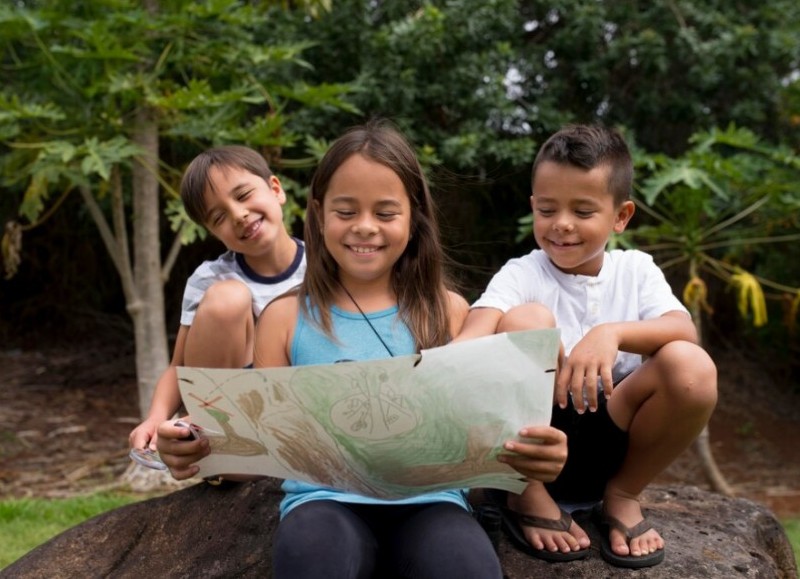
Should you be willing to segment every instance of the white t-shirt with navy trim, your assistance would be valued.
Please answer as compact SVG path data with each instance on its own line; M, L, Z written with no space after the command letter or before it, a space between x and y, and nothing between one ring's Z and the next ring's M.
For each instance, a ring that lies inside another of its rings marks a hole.
M253 297L253 314L256 319L265 307L274 299L302 282L306 269L306 263L304 245L300 240L294 239L297 245L297 250L292 263L284 272L275 276L262 276L255 272L247 264L242 254L231 251L227 251L214 260L204 261L189 278L184 291L180 324L188 327L192 324L198 306L207 289L215 283L224 280L239 280L249 288Z

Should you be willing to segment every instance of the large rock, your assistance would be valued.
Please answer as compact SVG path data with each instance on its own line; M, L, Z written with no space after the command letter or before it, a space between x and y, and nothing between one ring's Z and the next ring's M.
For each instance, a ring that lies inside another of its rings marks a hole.
M276 480L212 488L204 483L164 496L123 507L98 516L55 537L0 572L0 577L28 578L127 577L159 579L163 578L270 577L272 538L278 520L277 507L281 495ZM661 565L639 572L607 566L595 549L585 561L550 564L524 556L501 538L499 551L507 579L563 577L588 578L636 576L654 578L797 578L797 571L791 547L783 529L770 510L748 500L728 498L692 487L653 487L646 492L644 504L647 514L667 542L666 560ZM596 543L597 535L591 524L584 525Z

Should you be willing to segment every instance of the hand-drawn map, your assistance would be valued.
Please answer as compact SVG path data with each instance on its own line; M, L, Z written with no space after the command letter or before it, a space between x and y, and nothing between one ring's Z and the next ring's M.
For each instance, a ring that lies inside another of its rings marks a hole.
M224 370L181 367L178 371L181 396L192 421L205 429L213 452L198 463L202 477L224 474L250 474L302 480L382 498L396 498L448 488L491 487L519 492L526 486L518 472L496 460L506 439L516 440L522 426L549 424L560 333L555 329L499 334L425 350L420 354L362 362L261 369Z

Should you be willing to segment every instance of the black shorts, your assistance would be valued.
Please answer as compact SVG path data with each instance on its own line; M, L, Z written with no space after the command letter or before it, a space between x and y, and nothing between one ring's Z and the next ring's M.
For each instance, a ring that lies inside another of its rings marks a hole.
M601 397L597 411L578 414L573 408L571 398L565 410L554 405L551 421L551 425L567 434L568 457L563 470L555 481L546 484L546 488L556 501L575 503L597 501L603 498L606 484L617 472L621 466L628 449L628 433L620 429L609 416L605 399Z

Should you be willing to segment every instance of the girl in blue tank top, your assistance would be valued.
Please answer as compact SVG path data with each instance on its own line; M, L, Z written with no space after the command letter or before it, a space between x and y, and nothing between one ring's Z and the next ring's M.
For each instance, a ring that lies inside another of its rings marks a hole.
M335 142L321 161L311 183L305 227L307 270L303 283L297 289L273 301L261 314L255 331L255 367L321 364L407 355L446 344L459 332L469 306L461 296L449 289L433 200L413 149L399 132L386 123L378 122L350 130ZM273 575L276 579L404 577L448 579L499 579L502 575L500 564L490 540L470 512L462 489L427 493L400 500L386 500L304 482L286 480L283 487L286 495L281 505L281 518L273 543ZM524 437L552 440L548 445L507 441L500 459L529 479L550 480L559 472L566 458L566 437L550 427L524 427L519 433ZM206 440L180 441L186 430L164 422L159 428L159 452L175 478L188 478L197 472L196 462L211 452Z
M307 275L297 290L272 302L262 313L256 330L255 367L266 367L330 363L405 355L448 343L458 332L469 308L465 300L449 288L432 197L413 149L399 132L386 123L375 123L349 130L333 144L320 163L311 183L305 227ZM462 489L427 493L400 500L386 500L304 482L287 480L273 551L273 576L277 579L319 578L424 577L443 579L501 578L500 562L486 534L472 516ZM532 462L564 459L546 458L532 445L515 445L518 456L506 461L526 476L535 476Z

